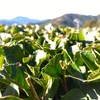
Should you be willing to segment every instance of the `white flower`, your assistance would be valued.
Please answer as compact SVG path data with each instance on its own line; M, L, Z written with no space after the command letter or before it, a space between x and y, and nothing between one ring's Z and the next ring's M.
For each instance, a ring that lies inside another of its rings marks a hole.
M36 59L35 60L37 64L39 64L39 60L46 57L46 52L45 52L42 50L37 50L35 51L36 55Z
M87 32L89 33L85 35L86 40L89 41L95 41L96 34L99 32L96 31L90 31L92 32Z
M66 37L61 39L61 41L59 45L59 47L64 47L64 43L67 42L68 38L67 35Z
M4 27L5 31L10 27L8 25L4 25L6 26Z
M32 28L31 30L30 28L29 33L31 33L32 35L33 31Z
M78 45L74 45L73 44L72 49L73 54L74 54L79 51L79 49Z
M52 86L52 79L51 77L48 81L47 86L46 94L48 94L48 93Z
M0 41L0 45L4 45L4 42L2 41Z
M49 40L50 48L54 50L56 47L56 42L54 41Z
M75 28L72 28L71 31L71 33L74 33L75 32Z
M25 29L23 30L27 32L29 31L29 28L27 28Z
M21 36L22 35L25 34L21 31L19 32Z
M35 27L35 32L37 32L40 28L38 24L35 25L36 29Z
M11 34L5 33L0 33L0 36L3 41L7 39L7 38L11 38Z
M47 32L50 33L54 30L54 28L51 23L49 24L44 27Z
M44 34L44 37L46 41L49 41L49 35L48 34Z

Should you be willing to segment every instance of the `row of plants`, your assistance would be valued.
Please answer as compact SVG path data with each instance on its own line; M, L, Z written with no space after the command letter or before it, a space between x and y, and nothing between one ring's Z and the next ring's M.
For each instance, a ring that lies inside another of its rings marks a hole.
M17 25L9 26L1 25L0 28L0 100L99 100L100 96L100 63L99 58L100 60L100 41L97 39L93 41L87 41L86 39L86 35L89 35L84 33L83 29L76 29L68 27L61 26L57 27L54 27L50 24L42 28L37 25L33 26L34 25Z

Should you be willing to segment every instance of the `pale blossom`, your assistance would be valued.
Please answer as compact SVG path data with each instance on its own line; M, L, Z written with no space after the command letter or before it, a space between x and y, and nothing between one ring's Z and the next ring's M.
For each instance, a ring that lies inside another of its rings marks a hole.
M2 41L6 40L7 38L11 38L11 34L5 33L0 33L0 37Z
M42 50L36 50L35 52L36 56L36 59L35 60L38 65L39 63L40 59L45 58L47 53Z
M37 24L35 25L36 29L35 27L35 32L37 32L40 28L41 27Z

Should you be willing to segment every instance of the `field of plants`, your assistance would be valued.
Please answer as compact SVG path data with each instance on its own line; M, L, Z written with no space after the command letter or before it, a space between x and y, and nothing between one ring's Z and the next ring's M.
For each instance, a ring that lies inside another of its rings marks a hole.
M0 25L0 100L100 100L100 29L98 28L94 28L78 29L67 27L61 26L57 27L53 27L51 23L43 27L39 27L38 25L17 25L15 24L11 26L4 25Z

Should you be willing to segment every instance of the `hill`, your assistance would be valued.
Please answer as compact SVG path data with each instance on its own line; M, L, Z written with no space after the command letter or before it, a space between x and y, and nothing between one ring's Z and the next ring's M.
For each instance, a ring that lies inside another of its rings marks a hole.
M41 26L48 25L46 24L52 23L54 27L55 26L59 26L63 25L66 26L75 27L76 23L72 20L77 19L78 19L80 23L80 27L82 27L85 22L85 21L89 20L94 19L97 21L98 20L98 16L87 15L73 14L66 14L64 15L53 19L41 20L36 19L32 19L25 17L19 16L15 18L9 20L5 19L0 20L0 24L9 25L11 25L15 23L20 24L39 24Z
M66 26L75 27L76 23L75 25L74 19L78 19L80 24L79 24L81 28L84 24L85 22L85 21L89 20L94 19L97 21L98 20L98 16L87 15L75 14L66 14L64 15L51 20L48 20L44 22L39 23L39 25L43 26L49 23L52 23L53 26L58 26L62 25Z
M20 24L26 24L33 23L31 24L37 23L45 21L43 20L32 19L25 17L20 16L16 17L12 19L8 20L6 19L2 19L0 20L0 24L9 25L11 25L15 23Z

